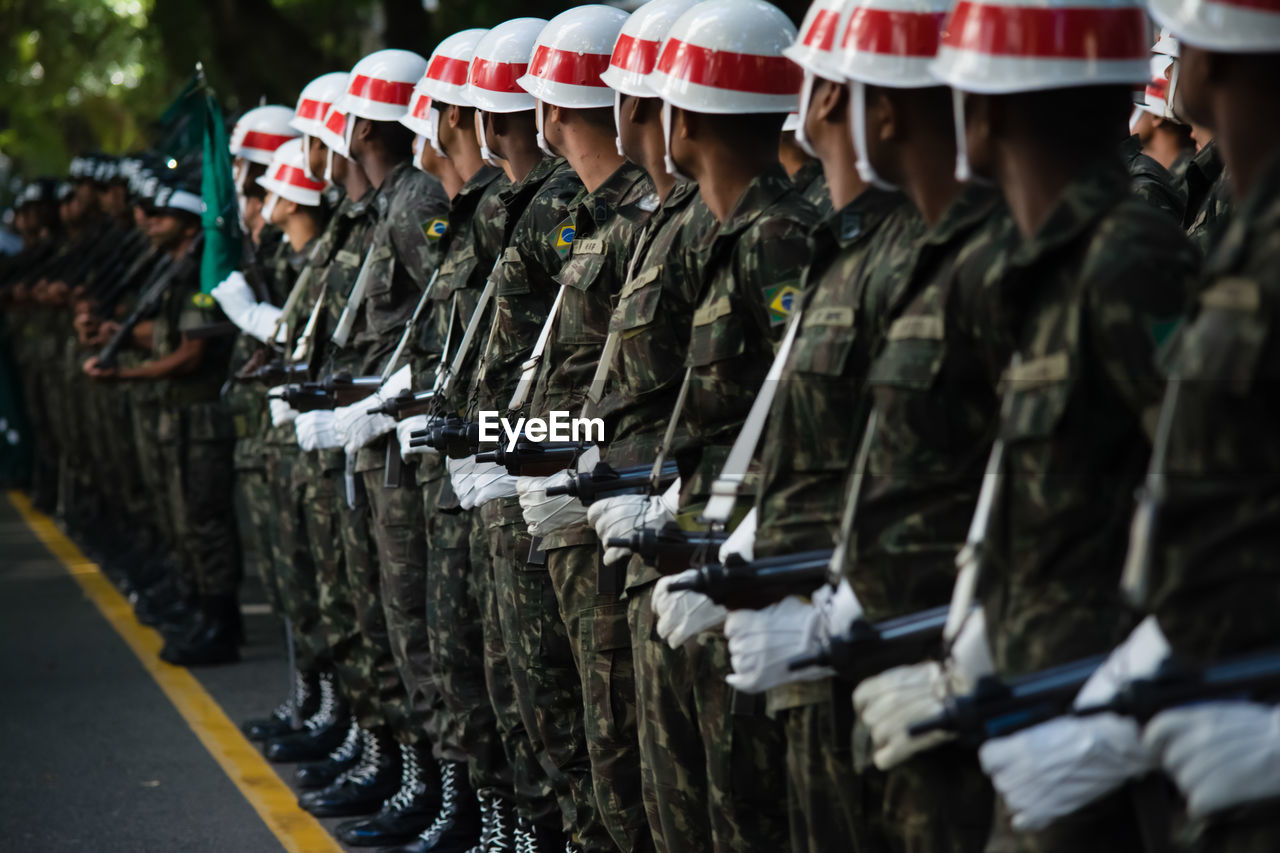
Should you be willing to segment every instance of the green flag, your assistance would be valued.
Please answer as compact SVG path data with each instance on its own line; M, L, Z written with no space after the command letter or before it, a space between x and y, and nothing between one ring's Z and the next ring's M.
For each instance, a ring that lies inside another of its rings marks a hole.
M242 242L232 165L224 119L213 92L205 85L203 99L203 145L201 194L204 202L203 222L204 238L201 273L201 290L207 294L239 265Z

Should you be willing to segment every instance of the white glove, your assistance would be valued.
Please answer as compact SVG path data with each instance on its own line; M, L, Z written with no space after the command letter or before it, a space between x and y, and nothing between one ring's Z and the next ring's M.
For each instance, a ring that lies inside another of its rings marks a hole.
M754 559L754 544L757 528L757 511L753 507L721 545L718 554L719 561L723 564L729 555L736 554L743 560L749 562Z
M476 490L474 473L477 465L475 455L460 459L447 458L446 463L451 479L451 484L462 508L469 510L475 506L475 494Z
M1178 785L1186 800L1188 815L1193 819L1202 819L1220 810L1257 800L1280 796L1280 707L1244 701L1214 701L1168 710L1156 715L1147 726L1143 738L1144 745Z
M277 342L283 343L286 330L282 324L277 325L282 312L279 307L266 303L260 302L255 304L244 314L242 324L238 324L243 332L264 343L268 341L274 331L276 335Z
M1131 680L1152 676L1170 652L1170 647L1154 616L1147 616L1108 657L1090 677L1081 689L1074 701L1075 707L1080 708L1103 704L1112 700L1120 688Z
M787 664L797 656L813 652L818 648L821 617L818 606L793 595L762 610L735 610L728 615L724 628L734 672L725 679L728 684L738 690L756 693L796 680L815 680L832 675L835 671L825 667L813 667L797 672L790 671Z
M336 428L348 454L353 454L371 442L395 429L395 419L384 413L371 414L369 410L381 407L389 400L408 388L411 381L410 367L406 365L389 377L375 393L364 399L334 410Z
M979 678L992 672L994 668L987 649L984 612L979 608L970 615L953 645L951 656L942 664L932 661L894 668L862 681L854 691L853 700L855 709L869 730L875 747L874 762L880 770L888 770L915 755L953 739L954 734L936 731L922 736L912 736L908 731L911 725L942 713L946 695L971 693Z
M328 410L318 410L310 412L300 413L295 420L295 429L299 446L305 451L341 448L342 445L333 424L333 412Z
M813 593L813 600L820 610L822 637L828 638L842 634L847 631L854 621L862 615L863 609L848 581L842 578L840 584L834 588L826 584Z
M268 390L268 400L272 426L279 427L295 421L299 413L289 405L287 401L271 395L282 390L284 386L278 386Z
M439 454L435 449L425 444L415 447L411 447L411 434L427 428L431 421L431 416L425 414L412 416L402 420L396 424L395 430L402 458L407 462L412 455L433 454Z
M528 526L529 533L534 536L542 536L586 521L587 509L576 497L569 495L546 496L547 488L554 485L566 485L569 481L571 471L565 470L547 477L518 477L517 486L523 516Z
M727 615L725 608L712 602L706 595L690 590L670 592L668 587L676 581L689 580L697 575L697 569L690 569L677 575L665 576L658 580L651 601L652 610L658 615L657 632L674 649L703 631L717 626L724 622Z
M209 292L218 303L220 307L229 320L243 330L246 317L251 309L257 304L257 299L242 273L238 271L233 271Z
M1036 831L1118 789L1128 780L1144 774L1149 766L1148 754L1140 742L1137 724L1131 719L1108 713L1084 717L1060 717L1009 736L988 740L979 749L981 764L1011 812L1013 828L1020 831Z
M518 479L508 474L505 467L494 463L476 463L473 474L475 494L474 500L476 506L482 506L492 500L517 495L516 483Z
M628 559L632 553L629 549L606 547L610 538L630 536L638 530L648 527L659 528L669 522L674 521L675 515L661 497L638 495L624 495L596 501L587 508L587 520L595 528L600 542L606 546L604 561L607 566Z

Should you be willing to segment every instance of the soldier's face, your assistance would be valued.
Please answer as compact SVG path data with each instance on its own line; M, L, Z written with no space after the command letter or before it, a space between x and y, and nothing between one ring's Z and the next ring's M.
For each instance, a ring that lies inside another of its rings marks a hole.
M318 137L308 137L308 164L311 174L319 178L324 176L327 147L322 143Z
M158 213L149 219L149 236L154 247L162 251L170 251L178 246L182 241L185 235L185 229L181 221L175 216L165 213Z
M1174 95L1174 110L1177 115L1192 123L1213 129L1213 115L1210 107L1212 87L1212 58L1210 52L1183 43L1180 53L1178 82Z
M619 93L618 126L618 135L624 155L632 162L642 165L646 162L646 152L649 144L661 145L660 109L661 105L659 99L641 99Z
M994 147L991 130L990 111L993 102L990 96L968 94L964 96L965 128L965 136L970 167L975 177L989 181L994 180Z

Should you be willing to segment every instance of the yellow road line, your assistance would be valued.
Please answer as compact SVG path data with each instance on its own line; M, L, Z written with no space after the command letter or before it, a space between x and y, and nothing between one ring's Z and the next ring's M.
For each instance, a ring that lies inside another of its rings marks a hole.
M295 794L278 776L253 745L249 743L205 689L187 669L166 664L157 657L162 644L159 633L137 623L129 604L93 562L20 492L9 491L9 500L35 535L61 563L150 674L204 746L289 853L342 853L342 849L315 818L297 806Z

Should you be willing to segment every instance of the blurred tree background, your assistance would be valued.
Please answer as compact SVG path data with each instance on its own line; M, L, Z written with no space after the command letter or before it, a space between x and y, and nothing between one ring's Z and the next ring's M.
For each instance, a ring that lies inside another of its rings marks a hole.
M224 108L235 114L264 102L293 105L301 86L323 72L348 69L362 56L381 47L405 48L427 55L442 37L465 27L490 26L514 16L550 17L577 4L563 0L0 0L0 182L10 175L62 174L72 154L95 149L117 154L147 146L157 117L190 77L195 62L201 60ZM798 22L808 4L806 0L773 0ZM614 0L614 4L633 9L639 0Z

